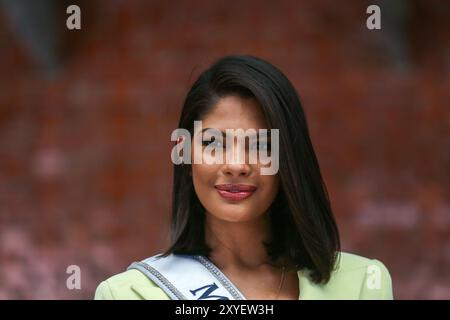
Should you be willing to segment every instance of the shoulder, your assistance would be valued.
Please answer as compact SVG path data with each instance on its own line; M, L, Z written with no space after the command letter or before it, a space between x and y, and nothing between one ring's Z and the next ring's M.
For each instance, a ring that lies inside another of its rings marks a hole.
M298 271L300 291L300 299L393 299L392 280L389 272L386 266L380 260L363 257L355 254L340 252L334 269L329 280L326 284L316 284L311 281L306 270L302 270ZM168 300L171 299L157 285L141 272L135 269L131 269L115 275L101 282L98 286L96 290L94 299L98 300L105 299L118 299L122 300L137 299Z
M142 273L136 269L131 269L113 276L101 282L98 286L95 292L94 300L125 300L146 299L149 297L156 300L167 300L169 298L158 286Z
M392 284L392 280L389 272L386 266L380 260L363 257L352 253L340 252L334 269L328 282L322 285L313 284L306 276L303 280L303 286L305 298L330 299L393 299ZM302 282L299 286L302 287Z
M380 260L365 257L351 253L343 252L339 252L335 270L339 272L355 269L365 268L372 265L376 265L383 268L386 272L388 270Z

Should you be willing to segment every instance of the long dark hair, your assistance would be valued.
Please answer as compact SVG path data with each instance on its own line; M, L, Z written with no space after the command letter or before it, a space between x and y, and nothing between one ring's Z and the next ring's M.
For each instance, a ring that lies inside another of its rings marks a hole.
M226 56L216 62L199 76L188 93L184 103L178 127L188 130L193 136L194 120L201 120L214 106L220 98L229 95L236 95L246 98L253 97L262 108L269 129L279 128L279 168L280 186L279 191L270 209L270 219L272 226L271 242L265 245L269 256L274 260L281 256L288 258L299 270L305 268L309 270L312 280L316 283L327 283L338 258L340 247L339 232L333 216L327 192L310 138L305 115L296 90L283 73L270 63L252 56ZM205 242L205 211L195 192L190 172L191 166L187 164L174 165L174 174L172 202L171 246L162 254L189 254L209 256L211 249Z

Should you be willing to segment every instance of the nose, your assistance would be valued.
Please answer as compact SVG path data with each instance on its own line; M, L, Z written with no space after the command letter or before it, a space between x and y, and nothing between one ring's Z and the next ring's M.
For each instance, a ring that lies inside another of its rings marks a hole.
M249 165L247 164L239 164L231 163L229 164L224 164L222 170L225 176L234 177L246 177L250 175L251 169Z
M222 171L225 176L232 177L246 177L250 175L253 167L249 163L249 158L247 152L241 153L242 149L243 148L239 149L239 146L234 145L230 147L232 148L226 150L225 155L226 153L225 159L226 159L225 163L222 167ZM244 142L244 151L245 149L245 140Z

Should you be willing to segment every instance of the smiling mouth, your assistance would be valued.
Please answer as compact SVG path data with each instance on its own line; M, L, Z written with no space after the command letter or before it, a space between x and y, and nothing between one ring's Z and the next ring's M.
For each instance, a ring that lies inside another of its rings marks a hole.
M220 184L222 185L217 185L214 187L218 190L219 195L227 200L236 201L240 201L245 199L249 197L255 192L257 188L255 186L242 184Z

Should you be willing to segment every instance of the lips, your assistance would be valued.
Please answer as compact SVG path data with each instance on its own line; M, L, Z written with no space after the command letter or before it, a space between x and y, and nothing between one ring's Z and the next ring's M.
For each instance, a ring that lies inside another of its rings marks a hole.
M255 192L257 188L255 186L242 184L221 184L215 186L219 194L219 195L228 200L234 201L238 201L243 200L249 197Z

